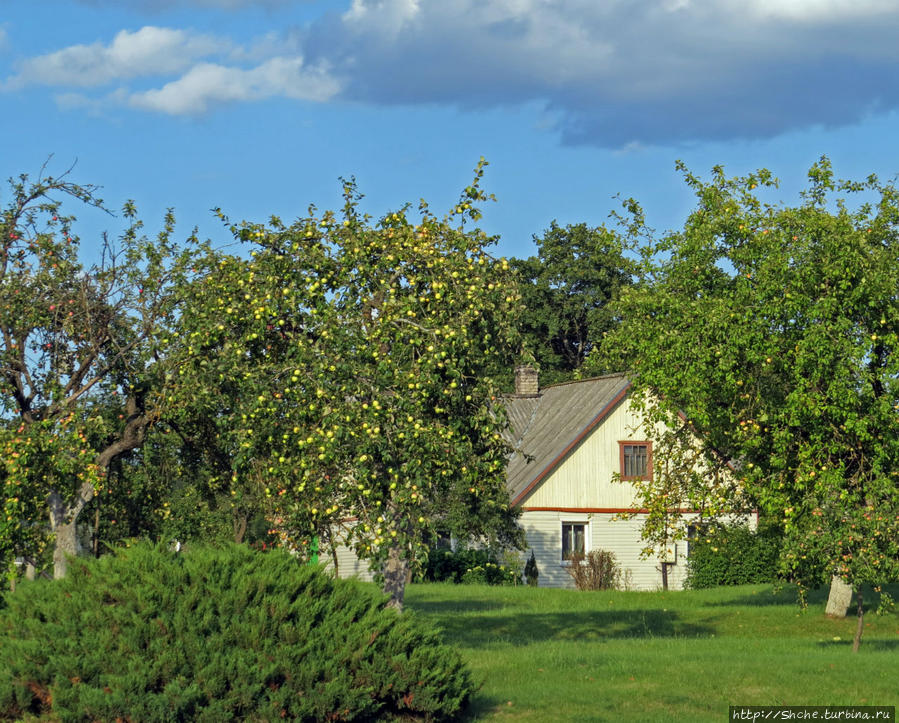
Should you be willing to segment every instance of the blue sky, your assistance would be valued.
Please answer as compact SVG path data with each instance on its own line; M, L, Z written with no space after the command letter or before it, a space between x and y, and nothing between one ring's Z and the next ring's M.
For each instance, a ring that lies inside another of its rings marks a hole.
M499 252L524 257L535 251L531 240L552 222L602 224L617 205L615 194L640 199L651 225L660 230L680 226L693 201L673 166L678 158L702 176L719 163L732 175L767 166L780 178L782 199L793 202L809 167L822 153L830 156L838 175L855 179L876 171L885 180L899 174L899 43L899 4L890 0L260 0L4 0L0 4L0 152L3 177L37 172L52 153L49 170L56 175L77 160L72 179L103 186L102 196L113 209L134 198L149 230L156 229L166 208L173 207L185 236L193 226L219 243L228 241L208 209L218 205L234 219L296 218L312 203L323 209L339 206L340 176L356 176L366 210L376 216L423 197L441 213L452 205L482 155L490 162L483 186L498 199L487 207L482 227L501 237ZM90 250L104 228L114 235L122 228L121 220L79 210L81 242Z

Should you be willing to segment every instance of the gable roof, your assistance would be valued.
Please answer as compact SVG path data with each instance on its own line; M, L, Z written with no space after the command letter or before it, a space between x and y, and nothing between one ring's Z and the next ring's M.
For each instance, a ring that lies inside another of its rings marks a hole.
M631 385L624 373L549 386L533 396L506 396L503 401L509 421L509 437L515 449L507 464L507 482L513 506L518 504L538 484L549 475L626 396Z

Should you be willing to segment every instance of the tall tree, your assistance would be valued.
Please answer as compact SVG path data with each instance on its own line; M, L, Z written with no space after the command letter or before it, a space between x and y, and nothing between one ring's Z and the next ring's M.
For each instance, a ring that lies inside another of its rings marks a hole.
M479 218L477 204L486 198L478 185L481 168L448 217L438 220L422 202L420 223L409 220L409 208L386 215L375 224L357 212L359 196L352 182L346 183L343 212L310 215L287 226L275 217L267 224L242 224L231 227L238 237L253 244L251 258L226 258L197 291L192 313L184 316L184 334L193 348L181 371L199 381L183 388L199 403L222 409L221 390L230 389L220 435L232 448L232 485L263 485L273 520L286 542L311 555L313 544L348 543L361 557L382 564L385 589L401 608L406 577L422 543L435 528L517 542L518 532L505 487L504 418L492 402L497 389L491 371L511 361L510 350L518 348L515 320L519 299L507 262L490 257L484 232L464 229L465 221Z
M836 576L853 586L858 597L857 647L862 632L862 586L899 579L899 353L899 193L892 183L883 184L872 176L862 183L836 182L829 161L824 157L809 170L809 185L799 206L765 205L756 194L776 183L767 171L729 180L718 167L708 183L684 171L698 203L683 227L644 249L643 283L624 292L618 308L626 322L609 337L606 349L633 369L636 389L652 393L671 417L682 409L706 445L736 462L739 481L762 510L784 523L783 572L797 582L818 586Z
M124 211L130 225L116 247L104 242L101 260L88 266L79 259L79 238L73 234L73 217L62 214L61 200L67 196L93 206L102 206L94 188L69 182L66 174L56 177L42 175L33 181L24 175L10 182L10 198L0 212L0 413L3 419L0 437L4 490L0 550L4 567L9 569L14 555L37 560L45 544L52 544L54 576L65 575L67 555L75 554L78 544L77 526L83 509L105 483L108 468L118 456L141 445L147 429L159 415L172 379L166 360L166 348L173 341L168 331L178 308L177 293L197 261L191 250L179 251L172 241L173 219L169 216L162 231L154 241L143 237L131 203Z
M605 227L590 228L583 223L561 227L554 221L541 237L533 236L538 250L537 256L510 262L519 275L524 311L521 321L521 331L526 346L531 350L540 369L542 382L551 383L573 378L591 351L616 322L609 304L632 279L633 262L625 256L621 236Z

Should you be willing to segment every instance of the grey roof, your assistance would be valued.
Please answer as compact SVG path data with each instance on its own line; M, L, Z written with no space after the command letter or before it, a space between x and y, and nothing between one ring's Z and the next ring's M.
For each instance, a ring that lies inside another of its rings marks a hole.
M505 396L503 401L509 421L508 438L515 448L507 467L507 481L513 505L518 503L580 444L583 440L626 396L630 383L624 374L612 374L606 376L549 386L535 396Z

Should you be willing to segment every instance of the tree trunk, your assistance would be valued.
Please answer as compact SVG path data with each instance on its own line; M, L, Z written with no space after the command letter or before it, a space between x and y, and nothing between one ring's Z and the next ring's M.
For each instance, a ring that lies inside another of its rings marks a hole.
M85 506L92 498L95 492L91 484L85 482L80 489L73 504L69 505L65 503L61 494L54 490L49 494L48 501L51 532L54 536L53 568L53 579L59 579L65 577L67 570L67 558L77 556L79 549L77 533L77 524L78 518Z
M856 631L853 643L853 652L858 653L863 632L864 620L863 595L861 585L856 589L857 601L857 624Z
M67 568L68 558L77 556L78 550L78 544L75 519L71 521L55 528L55 543L53 555L53 575L54 579L62 579L67 573Z
M383 573L384 579L383 592L389 596L388 607L392 607L401 613L403 608L404 594L409 566L402 549L398 544L393 544L389 549L387 561L385 563Z
M661 563L661 567L662 587L663 591L668 591L669 587L668 576L668 563L663 561Z
M53 574L54 579L64 578L67 570L67 558L76 556L79 548L77 533L77 521L84 508L95 496L95 488L89 483L83 483L72 503L67 505L58 491L51 491L48 498L51 532L55 537L53 560L54 567ZM111 463L117 456L140 446L153 419L142 411L143 403L135 397L129 397L126 403L126 410L129 414L128 419L119 439L110 444L97 455L95 462L99 468L108 472Z
M853 590L851 586L845 582L839 576L834 575L832 579L830 591L825 613L829 617L841 618L846 616L851 603Z
M98 498L98 502L95 510L93 531L92 538L92 553L95 558L100 558L100 542L99 538L100 518L100 498Z
M236 512L233 518L233 539L236 544L242 544L244 539L248 524L248 514Z

